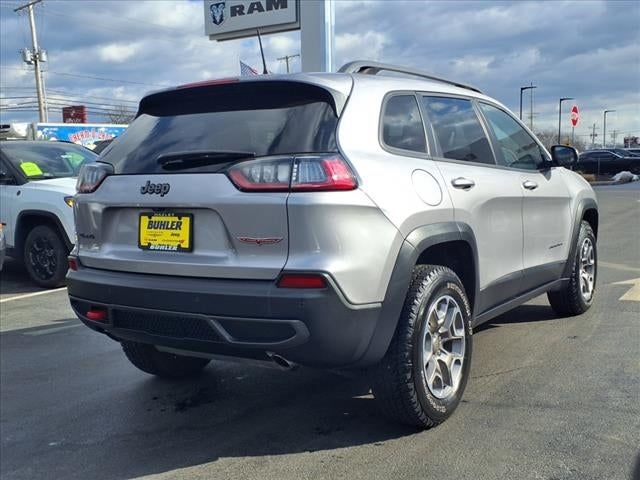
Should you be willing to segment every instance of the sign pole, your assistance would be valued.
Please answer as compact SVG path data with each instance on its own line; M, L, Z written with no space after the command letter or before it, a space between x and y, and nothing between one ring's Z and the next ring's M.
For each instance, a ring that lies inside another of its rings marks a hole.
M301 50L302 72L331 72L333 68L333 51L335 14L333 0L305 0L300 2Z

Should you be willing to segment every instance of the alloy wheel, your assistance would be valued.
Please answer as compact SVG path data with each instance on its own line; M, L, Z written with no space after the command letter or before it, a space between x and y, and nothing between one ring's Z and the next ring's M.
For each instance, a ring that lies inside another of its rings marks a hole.
M465 350L465 322L459 305L455 299L448 295L443 295L430 305L427 315L422 344L422 360L423 374L430 392L439 399L447 398L456 392L461 382Z

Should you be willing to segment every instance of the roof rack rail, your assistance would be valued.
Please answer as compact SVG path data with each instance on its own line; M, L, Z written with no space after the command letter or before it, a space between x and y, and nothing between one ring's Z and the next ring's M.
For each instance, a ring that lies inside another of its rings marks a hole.
M369 61L358 60L347 63L339 69L338 73L357 73L375 75L382 71L394 72L419 77L444 83L471 90L479 93L483 93L480 89L471 85L451 80L425 72L420 70L408 68L400 66Z

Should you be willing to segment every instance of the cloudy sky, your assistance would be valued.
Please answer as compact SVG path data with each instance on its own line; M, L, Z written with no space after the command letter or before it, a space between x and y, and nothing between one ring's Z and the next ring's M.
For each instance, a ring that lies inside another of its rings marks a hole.
M336 65L362 58L417 67L474 84L518 113L520 86L535 82L534 128L557 129L558 97L575 97L581 112L581 122L575 133L586 140L594 122L601 133L603 109L616 109L607 118L607 132L640 135L640 2L607 1L467 2L443 1L364 1L336 0ZM212 42L204 35L202 1L138 1L46 0L35 8L40 45L48 51L45 80L49 98L58 105L81 102L90 106L90 121L105 121L105 112L121 104L135 111L136 101L147 91L164 86L239 74L239 58L258 69L260 62L256 39ZM0 121L36 121L38 112L14 110L31 106L35 96L33 68L23 65L18 50L31 44L27 17L13 12L19 1L0 0L0 105ZM270 72L284 72L285 66L275 58L300 52L298 32L265 36L263 40ZM60 112L52 111L49 121L61 121ZM563 128L570 132L568 113L563 121ZM525 95L525 115L528 115L528 99ZM292 69L301 68L297 58Z

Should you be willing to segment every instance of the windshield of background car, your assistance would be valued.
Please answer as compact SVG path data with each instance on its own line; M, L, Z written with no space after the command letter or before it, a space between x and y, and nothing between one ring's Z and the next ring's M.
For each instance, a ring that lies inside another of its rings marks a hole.
M241 82L177 89L150 95L141 101L139 115L119 138L103 152L100 161L112 164L116 174L168 173L158 163L159 156L187 152L248 152L256 156L333 152L337 151L336 130L338 119L332 94L321 87L296 82L263 81L259 82ZM205 165L184 170L189 173L219 171L220 165Z
M46 141L29 143L19 141L3 142L2 151L9 161L30 180L53 178L72 177L77 176L80 169L84 164L95 161L97 155L83 147L69 143Z

